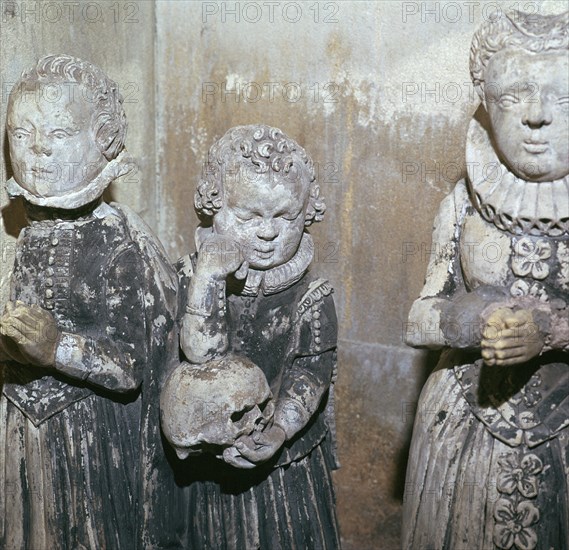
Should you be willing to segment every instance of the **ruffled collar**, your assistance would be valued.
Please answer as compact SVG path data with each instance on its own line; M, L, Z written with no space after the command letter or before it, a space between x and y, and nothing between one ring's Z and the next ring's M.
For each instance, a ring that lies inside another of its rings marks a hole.
M466 155L468 176L475 206L484 219L492 223L501 230L516 234L545 235L555 238L569 233L569 176L552 182L533 182L524 180L514 175L498 158L494 149L488 132L477 119L473 119L470 124L467 140Z
M264 295L276 294L288 288L301 279L308 269L313 259L314 253L314 245L312 237L306 232L304 232L298 249L293 258L284 264L265 270L257 270L250 268L243 287L239 293L246 296L257 296L260 289ZM211 228L198 227L196 230L196 246L198 251L205 237L212 232Z
M12 178L7 181L6 186L8 194L11 198L21 196L34 205L44 207L66 209L74 209L79 208L94 201L101 196L104 191L113 180L125 175L131 171L135 165L134 159L124 149L117 157L109 162L104 168L101 173L84 187L77 191L59 196L45 197L34 195L22 187Z
M63 218L53 217L37 219L30 219L30 226L36 229L49 228L57 226L63 228L73 228L91 221L95 219L103 219L116 213L116 210L107 203L103 201L96 201L96 203L90 203L92 206L90 210L86 210L82 215L71 218Z

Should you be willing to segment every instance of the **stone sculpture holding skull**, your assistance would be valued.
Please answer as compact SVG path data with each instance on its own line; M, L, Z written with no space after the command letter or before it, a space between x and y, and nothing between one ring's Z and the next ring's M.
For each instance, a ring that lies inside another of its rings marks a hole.
M272 419L274 410L271 391L263 372L253 363L245 357L227 355L201 365L183 364L172 372L163 387L161 405L162 425L165 436L174 448L179 458L184 459L190 455L205 452L217 454L217 458L223 459L223 453L231 452L237 440L244 436L250 436L257 431L262 431ZM229 461L237 457L227 457Z
M297 548L310 544L326 550L340 547L330 470L335 466L333 399L336 359L337 323L330 284L308 272L315 248L306 227L322 218L325 208L316 183L313 163L301 146L277 129L262 124L232 128L211 147L203 175L195 194L195 205L202 222L196 233L197 254L179 261L181 347L187 360L170 377L161 396L162 424L165 434L181 459L188 455L186 476L189 522L186 544L191 548ZM290 522L288 510L295 508L294 520Z

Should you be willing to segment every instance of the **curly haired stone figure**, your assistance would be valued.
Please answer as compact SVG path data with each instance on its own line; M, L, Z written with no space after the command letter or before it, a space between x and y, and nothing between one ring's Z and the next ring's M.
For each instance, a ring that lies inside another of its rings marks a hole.
M263 548L271 549L340 548L331 471L335 467L333 397L336 362L337 322L330 284L309 272L314 246L306 227L322 218L325 208L316 184L313 163L302 147L278 129L264 125L235 126L211 147L202 178L196 189L195 206L203 221L196 233L197 254L179 261L181 346L187 360L199 368L192 370L203 379L208 368L218 368L220 358L231 356L243 357L260 368L269 385L272 397L267 403L265 392L242 410L219 411L219 429L208 428L209 435L200 433L198 437L171 437L179 457L187 457L188 512L190 516L187 542L188 548L244 549ZM222 437L229 432L241 434L241 423L254 413L258 427L234 439ZM227 390L233 403L236 383ZM251 387L251 396L260 389Z

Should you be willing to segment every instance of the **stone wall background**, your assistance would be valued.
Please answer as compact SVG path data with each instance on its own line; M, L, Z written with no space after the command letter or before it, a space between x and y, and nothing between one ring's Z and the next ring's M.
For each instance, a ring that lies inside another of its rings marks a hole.
M336 474L339 513L345 550L395 550L399 545L400 515L408 447L419 391L436 361L436 355L412 350L401 343L407 314L422 285L429 254L431 225L439 203L464 173L464 147L468 122L478 105L467 70L470 40L477 25L495 9L515 8L556 14L566 8L564 0L507 1L451 1L221 2L174 0L43 2L0 0L0 128L4 128L8 92L22 70L46 53L67 52L95 62L119 83L127 100L125 104L130 127L126 145L139 160L140 172L112 186L111 197L135 208L156 231L173 259L194 249L193 233L198 221L193 211L193 191L210 144L233 125L262 122L279 127L303 145L317 163L319 180L328 208L324 222L313 227L317 253L314 268L333 283L340 324L338 400L338 437L342 468ZM23 223L21 205L9 203L3 189L0 193L1 225L0 305L5 302L15 236ZM3 182L10 173L4 130L0 131L0 169Z

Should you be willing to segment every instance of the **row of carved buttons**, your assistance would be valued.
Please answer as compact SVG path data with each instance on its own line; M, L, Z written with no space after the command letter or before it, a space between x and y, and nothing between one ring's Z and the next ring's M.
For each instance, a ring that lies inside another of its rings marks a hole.
M320 344L321 344L320 331L321 326L320 317L321 313L318 311L319 305L318 303L313 306L312 311L312 321L315 349L317 351L321 351Z
M55 251L61 241L57 236L52 236L50 243L53 248L50 249L47 262L49 266L55 265L56 261L56 252L58 252L58 263L64 267L68 268L71 254L71 238L64 238L64 244L68 246L60 247L60 251ZM55 306L54 297L54 281L52 277L54 274L54 269L51 266L46 270L47 277L44 283L46 288L44 292L46 309L53 310ZM65 282L61 286L67 286Z
M225 296L225 292L224 288L218 291L218 316L222 318L225 314L225 309L226 303Z

